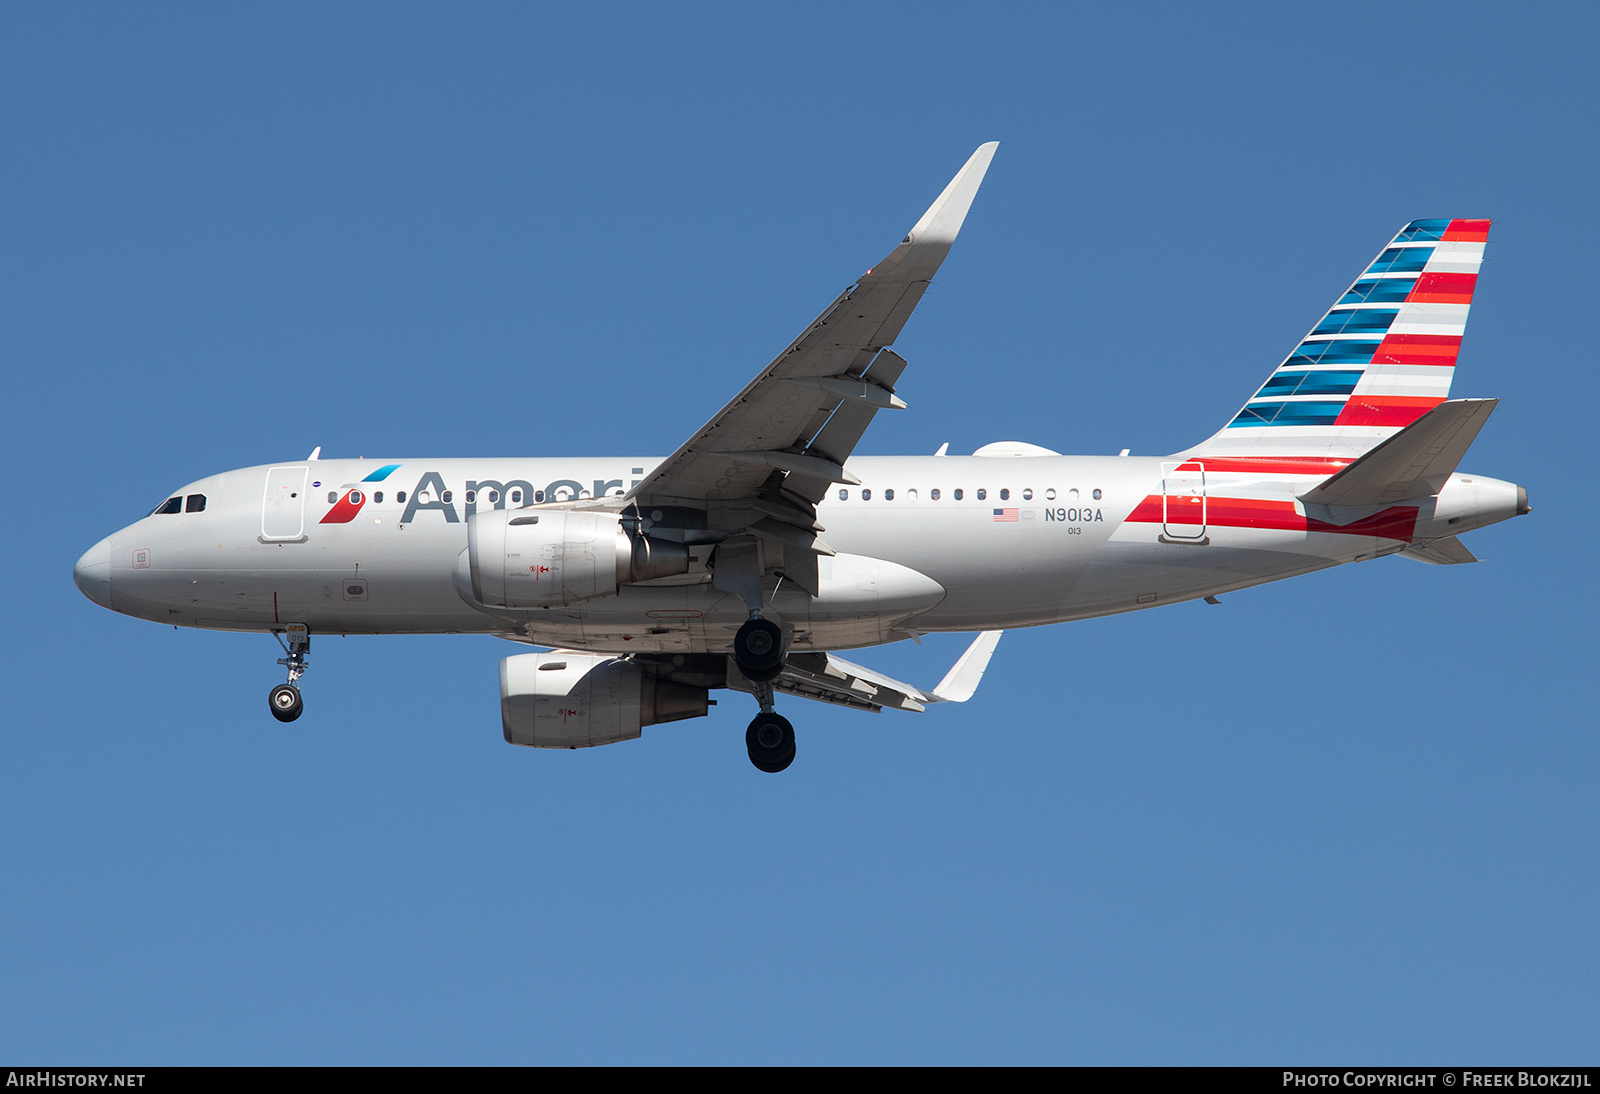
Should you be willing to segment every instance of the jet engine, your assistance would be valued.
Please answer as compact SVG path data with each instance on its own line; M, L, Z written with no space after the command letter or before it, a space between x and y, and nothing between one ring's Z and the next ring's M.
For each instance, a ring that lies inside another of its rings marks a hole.
M710 704L707 689L664 680L633 662L605 655L558 650L505 657L500 666L503 731L507 743L540 748L578 748L607 744L640 737L642 727L707 715Z
M690 565L686 546L629 532L618 514L577 510L517 510L479 512L468 519L467 560L472 598L483 606L524 609L564 606L615 594L620 584L685 573Z

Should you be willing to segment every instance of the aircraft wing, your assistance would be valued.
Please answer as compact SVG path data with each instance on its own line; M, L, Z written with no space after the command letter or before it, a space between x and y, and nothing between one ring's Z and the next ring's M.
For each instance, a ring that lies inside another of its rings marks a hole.
M875 713L887 708L921 713L929 703L964 702L973 697L1003 631L980 632L938 686L927 692L830 653L792 653L786 658L783 670L772 683L776 691ZM727 685L737 690L752 690L747 682L735 676Z
M893 343L953 244L998 145L992 141L979 147L898 247L842 294L730 402L636 487L625 500L639 505L699 507L766 496L769 511L751 517L765 525L768 537L792 546L808 547L817 529L800 513L772 503L781 489L788 503L806 510L823 497L830 483L851 481L841 468L878 409L905 407L892 390L907 362L885 347Z

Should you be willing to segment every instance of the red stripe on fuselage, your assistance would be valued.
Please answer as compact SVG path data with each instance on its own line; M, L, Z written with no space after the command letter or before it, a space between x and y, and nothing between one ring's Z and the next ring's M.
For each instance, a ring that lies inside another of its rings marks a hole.
M1206 502L1206 526L1253 528L1373 536L1409 542L1413 536L1418 510L1413 506L1394 506L1350 524L1336 525L1305 517L1292 501L1207 497ZM1127 518L1127 522L1155 524L1163 524L1163 499L1161 495L1148 495Z
M1227 473L1326 476L1336 473L1353 461L1349 459L1330 459L1318 457L1241 457L1219 458L1203 457L1190 460L1179 467L1180 471L1200 470L1202 466L1206 472Z

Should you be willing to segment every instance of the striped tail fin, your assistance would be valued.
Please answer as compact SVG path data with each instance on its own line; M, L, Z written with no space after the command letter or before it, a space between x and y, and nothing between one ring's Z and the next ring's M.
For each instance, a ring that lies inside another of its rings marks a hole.
M1354 457L1363 454L1447 399L1489 228L1489 220L1437 219L1409 222L1341 297L1228 425L1189 455Z

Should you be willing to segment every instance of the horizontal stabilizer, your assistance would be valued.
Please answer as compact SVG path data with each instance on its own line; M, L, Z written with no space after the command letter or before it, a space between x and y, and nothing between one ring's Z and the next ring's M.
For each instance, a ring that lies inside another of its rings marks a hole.
M1387 439L1317 487L1299 497L1303 503L1334 506L1381 506L1407 499L1435 496L1452 474L1499 400L1493 399L1446 401Z
M1440 539L1413 544L1398 552L1403 556L1432 565L1446 565L1472 563L1479 561L1459 538L1454 535Z

